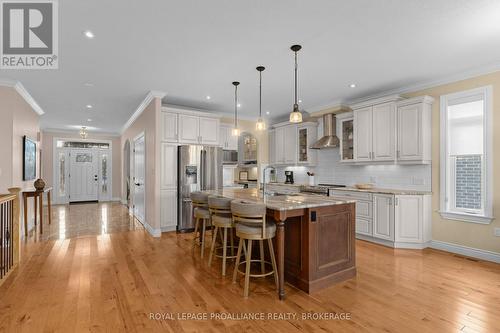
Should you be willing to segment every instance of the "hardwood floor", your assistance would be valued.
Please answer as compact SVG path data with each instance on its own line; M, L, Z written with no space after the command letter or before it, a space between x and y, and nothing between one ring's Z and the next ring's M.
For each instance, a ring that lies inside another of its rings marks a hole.
M458 332L500 332L500 265L468 259L435 250L396 250L361 241L357 242L358 277L311 295L287 286L287 300L278 301L272 278L258 282L252 280L250 298L243 299L241 284L231 285L231 273L223 280L218 260L209 270L206 260L200 260L198 251L192 251L191 234L165 233L158 239L152 238L128 216L126 209L117 203L72 206L55 206L51 231L40 237L36 233L23 245L22 264L0 288L0 330L4 332L120 332L124 331L137 332L216 332L220 331L277 332ZM258 313L279 315L296 314L298 318L275 320L178 320L177 315L221 313L237 315ZM308 314L334 313L351 316L346 320L301 320L301 315ZM171 315L176 319L152 320L150 315L157 314Z

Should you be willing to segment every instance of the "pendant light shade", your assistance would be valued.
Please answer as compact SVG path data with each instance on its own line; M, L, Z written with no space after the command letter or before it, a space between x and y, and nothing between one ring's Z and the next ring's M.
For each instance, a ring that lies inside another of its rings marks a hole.
M237 96L238 90L238 85L241 83L236 81L231 83L235 86L235 111L234 122L234 126L231 133L232 133L233 136L238 136L240 135L240 131L238 127L238 119L237 115L238 101L238 94Z
M266 126L264 121L262 118L262 73L265 69L265 67L261 66L259 66L256 68L258 72L259 70L259 117L256 124L256 130L261 131L266 129Z
M293 45L290 49L294 52L295 58L294 79L295 87L294 85L295 95L295 99L293 107L293 111L290 114L289 122L293 123L298 123L302 122L302 115L300 111L299 110L298 102L297 89L297 72L298 68L297 57L297 53L302 47L299 45Z

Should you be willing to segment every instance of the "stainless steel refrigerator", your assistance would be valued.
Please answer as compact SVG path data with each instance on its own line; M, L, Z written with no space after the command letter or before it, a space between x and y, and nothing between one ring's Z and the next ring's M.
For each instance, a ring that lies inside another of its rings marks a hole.
M193 231L194 227L194 222L192 216L192 205L190 197L191 192L198 191L222 189L223 181L223 168L222 163L223 153L222 148L197 145L183 145L178 147L178 221L177 230L181 232Z

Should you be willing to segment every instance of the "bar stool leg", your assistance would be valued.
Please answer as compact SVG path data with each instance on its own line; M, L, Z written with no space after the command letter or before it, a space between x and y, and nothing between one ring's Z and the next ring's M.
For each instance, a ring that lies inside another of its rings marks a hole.
M212 240L211 248L209 256L208 265L210 268L212 260L215 247L216 240L217 236L218 227L216 225L215 227L215 235Z
M249 239L248 242L248 258L246 258L246 269L245 278L244 293L244 297L247 298L249 294L249 289L250 271L251 265L252 245L252 239Z
M270 254L272 264L274 273L275 283L278 290L279 290L279 283L277 266L274 251L273 246L272 239L268 239L268 243Z
M222 269L222 276L225 276L226 274L226 269L227 251L227 229L229 228L222 228L224 229L223 240L223 258Z
M264 248L264 244L263 240L259 240L260 253L261 265L261 274L265 274L265 265Z
M202 226L201 243L201 258L205 257L204 256L205 239L206 223L206 219L202 219Z
M234 229L232 227L230 230L230 238L231 252L231 256L234 256L234 246L233 233Z
M237 252L237 256L235 261L235 265L233 273L233 278L232 282L236 284L236 280L238 272L238 267L240 263L241 258L241 254L244 240L240 238Z
M193 248L196 244L196 242L198 238L198 235L197 235L199 227L199 219L197 218L195 218L195 226L193 242Z

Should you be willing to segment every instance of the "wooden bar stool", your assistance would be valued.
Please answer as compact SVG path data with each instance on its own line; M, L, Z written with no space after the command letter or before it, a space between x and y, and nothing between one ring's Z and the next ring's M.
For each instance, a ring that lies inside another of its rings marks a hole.
M211 227L210 213L208 209L208 194L201 192L192 192L190 196L192 201L193 214L195 221L195 226L193 242L193 247L197 245L197 244L201 244L201 258L205 257L204 256L205 242L205 232L207 227ZM213 230L212 232L212 239L213 237Z
M266 205L240 200L233 200L231 203L231 209L236 231L236 235L240 238L239 242L237 255L233 275L233 283L235 283L237 278L238 273L245 275L244 293L244 297L248 297L249 293L249 281L250 277L263 277L274 274L276 287L279 288L278 273L272 241L276 233L276 226L274 222L266 222ZM260 260L252 260L252 242L258 239L260 247ZM261 274L250 274L251 262L260 262L261 266ZM271 259L271 263L265 261L264 252L264 240L267 240ZM242 249L246 239L248 242L246 249L245 261L240 263ZM272 270L268 272L264 272L266 263L272 265ZM245 273L239 270L239 264L246 264Z
M215 227L211 247L208 263L209 266L211 266L213 255L222 259L222 276L226 276L226 263L227 259L232 259L236 258L234 247L233 233L234 225L231 213L231 199L225 198L221 196L208 196L208 205L211 216L211 224ZM215 246L218 234L220 236L220 230L223 230L223 235L221 235L221 246L216 248ZM230 243L231 256L227 255L228 244L227 243L228 233L229 231ZM222 256L216 252L222 248Z

